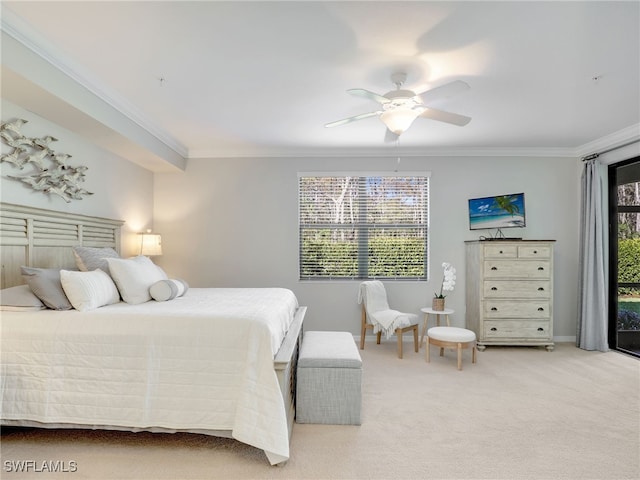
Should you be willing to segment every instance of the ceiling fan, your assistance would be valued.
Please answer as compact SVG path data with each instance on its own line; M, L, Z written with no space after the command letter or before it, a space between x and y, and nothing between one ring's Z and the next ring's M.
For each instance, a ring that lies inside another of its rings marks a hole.
M382 110L365 113L326 124L325 127L329 128L342 125L374 116L378 116L388 129L387 140L393 140L406 131L418 116L459 126L463 126L469 123L472 118L462 115L435 109L428 106L429 103L441 98L446 98L462 92L470 88L466 82L459 80L454 81L418 94L410 90L400 89L406 80L406 73L398 72L391 75L391 81L397 88L382 95L363 89L354 89L346 90L349 94L373 100L381 104Z

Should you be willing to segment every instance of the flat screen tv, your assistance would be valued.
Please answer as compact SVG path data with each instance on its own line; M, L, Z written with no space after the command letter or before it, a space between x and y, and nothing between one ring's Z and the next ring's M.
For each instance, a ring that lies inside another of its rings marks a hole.
M525 220L525 208L524 193L511 194L471 199L468 200L469 206L469 222L471 230L491 229L495 228L500 229L514 227L523 227L526 225Z

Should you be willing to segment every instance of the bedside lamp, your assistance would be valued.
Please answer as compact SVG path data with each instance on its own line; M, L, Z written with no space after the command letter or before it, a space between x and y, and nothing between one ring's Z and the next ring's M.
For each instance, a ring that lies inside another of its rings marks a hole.
M141 234L141 246L140 255L149 256L158 256L162 255L161 240L161 235L151 233L151 230L147 230L147 232Z

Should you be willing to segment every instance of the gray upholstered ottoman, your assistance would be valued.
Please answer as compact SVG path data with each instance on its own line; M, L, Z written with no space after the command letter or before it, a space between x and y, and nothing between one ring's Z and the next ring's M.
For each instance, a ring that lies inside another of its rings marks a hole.
M361 390L362 370L362 361L352 334L345 332L329 332L311 331L304 334L297 370L297 387L296 420L299 423L360 425L362 396Z

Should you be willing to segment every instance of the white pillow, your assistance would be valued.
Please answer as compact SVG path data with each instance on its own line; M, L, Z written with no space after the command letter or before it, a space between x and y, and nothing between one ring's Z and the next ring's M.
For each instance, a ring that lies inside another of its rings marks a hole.
M44 310L48 308L45 306L37 307L39 306L16 306L0 305L0 311L5 312L30 312Z
M0 311L35 311L47 308L34 293L33 293L28 285L21 285L0 290Z
M184 295L188 289L188 285L184 280L178 279L167 279L165 280L161 280L153 284L150 288L149 292L152 298L157 301L167 301Z
M149 291L151 286L155 283L161 280L167 279L166 273L159 267L154 264L148 257L142 256L138 256L130 259L124 259L106 258L108 263L111 275L124 301L130 304L139 304L149 301L151 298Z
M60 270L60 281L67 297L72 305L76 310L83 311L92 310L102 306L119 302L120 298L117 289L110 276L101 269L97 269L90 272L84 272Z

